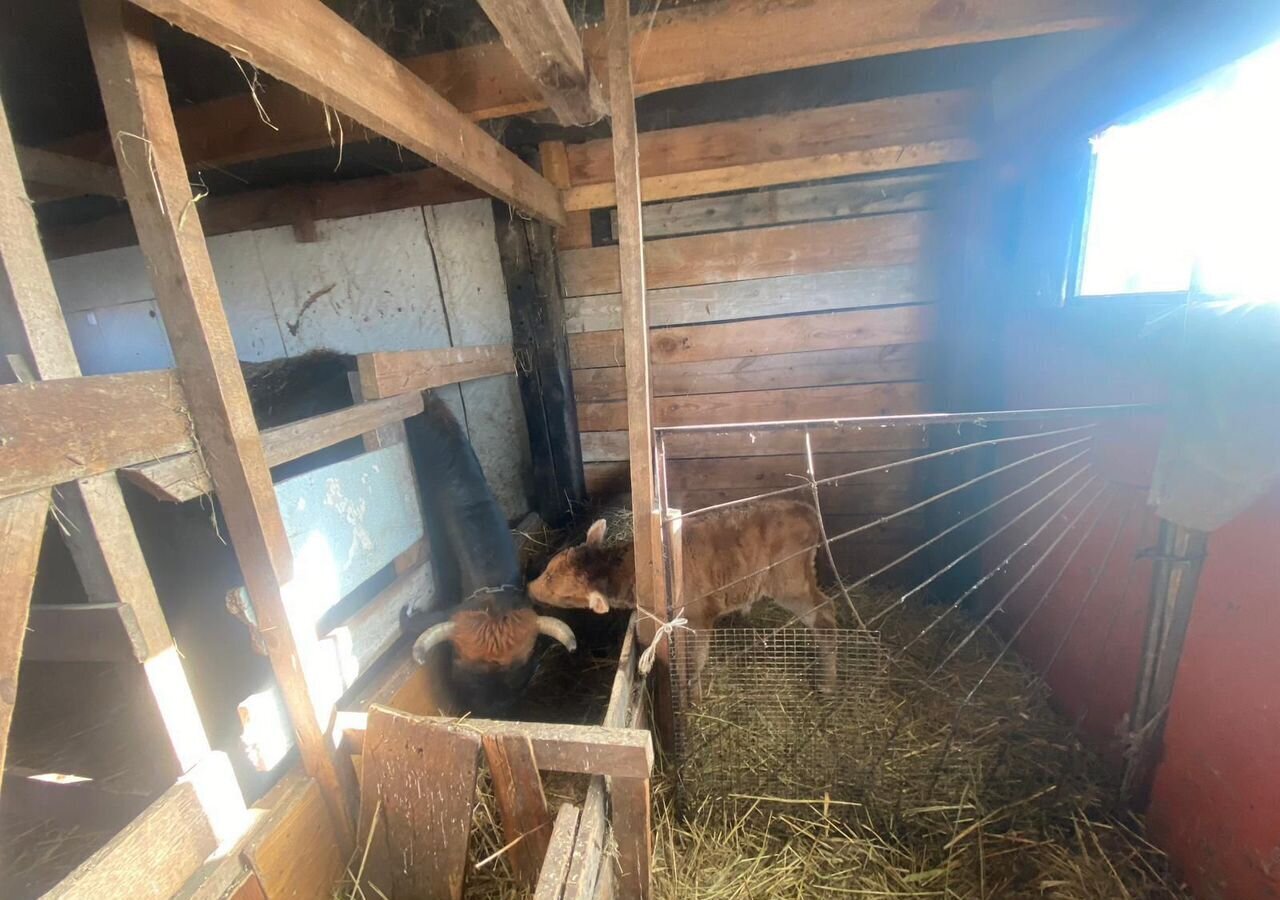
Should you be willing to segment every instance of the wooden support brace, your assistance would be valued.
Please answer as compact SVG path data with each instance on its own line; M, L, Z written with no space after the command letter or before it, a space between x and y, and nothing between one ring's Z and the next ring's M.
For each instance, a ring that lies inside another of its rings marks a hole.
M267 645L268 653L296 731L304 767L319 783L345 852L353 843L349 785L339 772L312 706L281 595L281 586L292 578L292 558L255 420L212 268L178 140L149 16L119 0L85 0L83 7L86 28L122 178L195 427Z
M508 857L515 876L529 887L535 887L551 838L552 823L531 741L528 737L489 734L483 737L483 746L489 767L503 831L504 843L509 846Z
M651 892L651 870L652 838L650 818L650 779L626 778L613 778L610 784L611 821L613 837L618 849L616 893L623 900L647 900Z
M17 696L19 671L30 605L31 591L34 581L49 503L49 492L39 492L0 500L0 772L4 765L10 725Z
M568 873L574 842L577 832L580 811L578 807L566 803L561 806L556 816L550 841L534 892L534 900L560 900Z
M119 175L114 168L84 159L38 148L18 147L17 152L19 166L24 180L38 189L30 192L45 198L85 195L99 195L122 199L124 195ZM39 190L39 188L52 188L52 192Z

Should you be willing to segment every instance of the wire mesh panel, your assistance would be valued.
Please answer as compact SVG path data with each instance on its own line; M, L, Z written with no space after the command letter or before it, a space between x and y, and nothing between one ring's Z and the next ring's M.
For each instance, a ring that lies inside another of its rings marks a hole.
M729 628L682 633L675 646L682 663L672 667L679 712L676 717L676 747L683 800L697 804L707 800L755 801L761 798L796 799L852 796L865 788L879 751L871 723L885 720L885 705L891 702L886 686L886 655L875 632L851 629L812 631L808 629ZM694 674L699 659L706 659L698 675ZM681 670L688 673L688 684L682 684Z

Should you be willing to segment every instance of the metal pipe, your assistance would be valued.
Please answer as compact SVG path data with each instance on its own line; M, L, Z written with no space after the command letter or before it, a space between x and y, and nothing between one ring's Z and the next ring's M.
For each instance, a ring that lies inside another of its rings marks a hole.
M688 433L727 432L747 430L762 431L810 428L875 427L892 427L918 425L969 424L983 425L994 422L1030 420L1049 420L1078 417L1099 418L1160 413L1163 407L1151 404L1121 404L1113 405L955 413L938 413L849 417L667 426L655 427L655 431L669 434Z

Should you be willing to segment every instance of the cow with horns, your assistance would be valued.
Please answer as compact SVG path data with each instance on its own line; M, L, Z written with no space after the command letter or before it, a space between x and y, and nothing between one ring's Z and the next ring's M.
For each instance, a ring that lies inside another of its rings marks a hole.
M833 689L837 673L832 629L837 626L830 602L817 584L816 557L822 535L816 509L802 502L771 499L731 507L690 518L684 523L682 542L683 576L681 605L690 628L696 632L712 629L719 619L732 612L748 610L755 602L766 598L790 612L815 633L821 661L820 690ZM551 607L591 610L602 615L612 609L635 609L634 544L632 540L606 541L608 522L600 518L589 528L585 542L561 552L551 559L543 573L528 585L533 600ZM700 675L709 654L709 642L699 640L690 675L691 688L695 701L700 693Z
M424 414L406 421L406 434L418 469L423 513L430 542L440 596L430 611L404 610L401 628L417 636L413 649L415 661L424 666L434 648L447 644L452 652L448 677L458 708L487 716L509 715L537 668L536 646L541 635L554 639L573 652L577 643L571 628L556 617L537 615L522 586L522 575L515 542L465 433L446 405L436 395L426 393Z

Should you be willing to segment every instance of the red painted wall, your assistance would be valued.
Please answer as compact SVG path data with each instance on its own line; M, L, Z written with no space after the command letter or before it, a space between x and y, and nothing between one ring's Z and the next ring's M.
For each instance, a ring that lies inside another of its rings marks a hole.
M1280 491L1279 487L1250 510L1212 535L1180 666L1147 815L1152 838L1169 853L1177 870L1202 900L1249 900L1280 897ZM1154 521L1144 501L1159 430L1149 422L1108 428L1095 450L1099 469L1132 488L1118 492L1090 538L1019 641L1019 650L1033 666L1043 667L1072 621L1128 505L1133 505L1111 560L1047 679L1064 714L1082 721L1084 736L1107 755L1118 760L1117 729L1131 702L1145 623L1151 566L1133 556L1154 541ZM1159 381L1141 350L1134 321L1102 310L1025 310L1010 316L1002 331L1002 384L1007 408L1159 400ZM1007 629L1023 621L1028 605L1038 601L1058 567L1051 557L999 623Z

